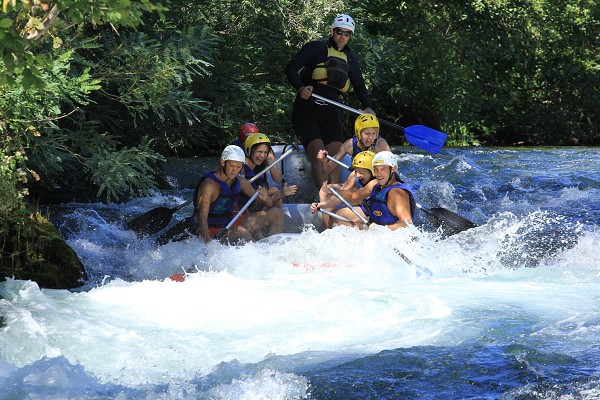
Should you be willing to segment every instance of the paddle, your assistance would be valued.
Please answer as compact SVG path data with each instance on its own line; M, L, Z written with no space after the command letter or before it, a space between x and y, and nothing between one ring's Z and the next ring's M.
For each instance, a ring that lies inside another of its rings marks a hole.
M422 125L413 125L406 128L391 122L383 120L378 118L379 122L384 125L403 131L406 140L411 144L425 150L435 154L439 153L447 138L447 134ZM313 93L312 96L316 99L326 102L359 115L364 113L359 110L319 95Z
M172 208L165 207L163 206L152 209L128 222L127 227L137 233L148 235L154 234L165 228L169 223L174 213L183 207L191 203L193 200L188 200L180 205ZM294 142L291 148L249 180L250 184L267 172L270 168L290 154L294 150L299 150L299 148Z
M476 227L476 224L461 216L447 209L439 207L430 209L416 202L416 207L424 211L428 216L433 224L437 227L442 227L442 228L446 234L451 235ZM353 169L342 162L328 155L326 157L332 161L349 170L352 171Z
M220 240L233 225L242 215L258 196L260 192L257 190L241 209L237 213L228 224L215 235L215 239ZM186 272L182 273L178 273L168 277L173 281L180 282L184 282L186 278ZM189 225L187 220L179 222L176 226L182 223L185 223L185 225ZM159 243L162 244L167 244L165 243Z
M127 228L141 234L150 235L155 233L161 230L168 225L174 213L192 202L192 200L189 200L179 205L171 208L163 206L155 208L133 219L127 223Z
M472 228L477 227L477 225L469 220L447 209L439 207L430 209L425 207L418 203L415 203L416 207L424 211L428 216L433 224L437 227L441 227L446 234L450 236Z
M328 210L320 208L317 209L322 213L337 219L343 221L351 223L354 223L351 220L338 214L332 212Z
M244 205L232 219L228 224L215 235L215 239L220 240L225 234L242 215L258 196L259 195L259 191L257 190L252 196Z
M362 221L365 226L368 226L368 220L362 215L344 198L332 187L328 189L341 201Z

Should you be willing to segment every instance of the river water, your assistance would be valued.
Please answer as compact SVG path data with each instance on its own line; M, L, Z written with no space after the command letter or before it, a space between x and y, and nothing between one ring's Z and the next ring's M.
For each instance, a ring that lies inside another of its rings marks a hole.
M190 197L189 174L174 173L172 179L179 189L117 205L71 203L50 208L51 217L85 264L90 279L81 290L40 290L35 283L10 279L0 283L0 399L570 399L600 399L600 150L593 148L497 149L484 148L444 149L439 156L407 148L397 149L402 176L414 186L420 203L428 207L444 207L480 225L447 238L433 227L420 211L412 228L392 232L377 228L362 232L340 227L320 233L308 228L294 240L256 243L235 247L201 243L197 238L157 247L151 238L139 238L124 226L132 217L159 205L174 206ZM290 168L286 175L289 182L307 178L302 168ZM169 275L190 270L184 282L171 281ZM296 197L313 200L315 192L305 188ZM203 162L188 169L194 174L201 174ZM407 264L394 250L400 250L414 265Z

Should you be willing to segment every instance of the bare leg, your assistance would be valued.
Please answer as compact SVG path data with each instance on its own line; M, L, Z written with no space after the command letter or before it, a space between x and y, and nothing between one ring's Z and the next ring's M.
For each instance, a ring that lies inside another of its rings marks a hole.
M272 201L272 206L278 208L282 209L283 200L283 196L277 200L273 202ZM279 190L276 188L270 188L268 191L268 196L273 197L278 195Z
M343 143L339 142L332 142L325 146L325 148L330 155L333 156L338 153ZM337 167L332 169L329 175L329 177L324 177L328 180L333 183L339 183L340 175L340 170L339 166L335 166Z
M362 222L360 218L353 213L347 206L336 211L336 215L337 214L350 220L355 224L350 223L340 220L336 219L334 223L341 225L354 226L354 224L361 226ZM355 210L366 219L365 215L360 207L354 207Z
M306 154L308 158L311 165L311 169L314 181L317 188L320 188L325 180L322 170L321 160L317 159L317 155L319 151L325 149L324 142L320 139L316 139L308 143L306 150Z
M269 230L269 235L277 234L283 232L284 222L284 216L283 211L279 208L271 208L267 210L267 212L270 221Z
M319 191L319 203L324 203L334 195L328 191L328 186L325 182ZM322 218L323 218L324 226L327 228L332 228L334 221L329 215L323 213ZM339 184L338 184L331 185L337 190L341 189ZM335 207L331 207L326 209L331 212Z
M242 227L233 227L228 230L224 236L222 237L220 241L225 244L236 244L241 241L248 242L252 241L252 236L249 231Z
M278 208L273 207L258 212L250 213L244 220L244 227L251 233L255 240L261 240L264 236L261 230L268 229L268 235L280 233L283 231L284 219L283 211Z

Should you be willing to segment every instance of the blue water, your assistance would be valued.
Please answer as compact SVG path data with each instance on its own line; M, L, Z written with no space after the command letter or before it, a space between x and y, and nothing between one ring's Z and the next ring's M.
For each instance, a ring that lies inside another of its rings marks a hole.
M412 228L393 232L378 228L361 232L341 227L320 233L307 228L298 238L228 247L214 243L206 245L196 239L160 246L125 229L126 221L158 205L177 205L191 195L190 177L173 167L171 179L178 189L117 205L71 203L50 208L51 217L85 264L90 280L80 291L40 290L35 283L10 279L0 284L0 399L556 399L600 399L600 265L600 150L593 148L505 149L445 149L437 156L414 149L399 148L400 172L415 187L419 202L427 207L444 207L480 225L448 238L419 213ZM309 179L291 160L285 178L292 183ZM295 201L310 201L315 194L312 188L298 194ZM185 282L173 282L166 277L188 270ZM407 264L393 249L401 251L413 264Z

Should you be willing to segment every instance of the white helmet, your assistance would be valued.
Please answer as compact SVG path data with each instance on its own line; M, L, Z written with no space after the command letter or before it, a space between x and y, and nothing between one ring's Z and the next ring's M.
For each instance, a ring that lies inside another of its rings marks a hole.
M373 168L378 165L387 165L393 168L398 166L397 165L397 160L396 155L389 151L382 151L378 153L373 157L372 164Z
M230 160L234 161L245 162L245 154L244 152L239 146L235 145L228 145L223 151L221 155L221 160L226 161Z
M355 23L352 17L348 15L344 14L342 14L335 17L333 22L330 29L339 28L349 29L353 34L355 30Z

